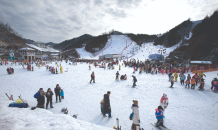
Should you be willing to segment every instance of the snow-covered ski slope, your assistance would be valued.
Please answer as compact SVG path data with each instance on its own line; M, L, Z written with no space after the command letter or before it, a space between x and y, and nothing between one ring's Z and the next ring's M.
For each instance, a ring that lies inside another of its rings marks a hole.
M166 53L162 55L164 55L166 57L174 50L181 45L181 41L177 44L171 47L167 48L166 48L161 45L154 46L153 43L154 42L147 43L143 43L141 47L138 45L133 41L126 35L111 35L108 41L103 49L97 52L93 55L92 53L86 51L85 48L77 48L77 52L79 53L81 58L88 59L98 59L100 55L111 54L119 54L123 56L124 56L123 59L132 58L137 58L141 60L144 60L149 58L147 57L151 54L161 54L157 51L160 49L166 49ZM191 36L190 34L189 39Z
M169 88L170 84L168 80L168 76L159 74L154 75L143 73L142 74L134 73L137 79L136 88L131 88L132 82L132 73L133 69L128 67L121 67L120 75L127 74L127 80L116 82L115 79L115 74L118 70L118 66L115 66L115 70L106 70L92 66L92 70L88 70L88 64L82 64L78 63L77 66L68 65L63 61L61 64L64 70L63 74L52 74L43 67L40 69L35 66L35 71L26 71L20 66L16 65L12 66L15 70L15 74L11 75L7 75L6 70L7 66L0 66L0 79L1 83L0 100L0 128L7 130L32 130L44 129L48 130L52 129L79 130L108 130L115 126L116 126L116 118L118 117L123 130L130 130L132 123L129 119L131 111L132 100L139 100L139 114L141 123L140 125L146 130L157 129L149 124L156 122L155 114L155 110L159 104L162 94L167 93L169 100L169 105L165 112L164 125L173 130L214 130L218 129L217 121L218 119L218 104L211 106L218 101L218 93L214 93L209 91L201 91L188 89L176 81L173 88ZM64 89L65 97L61 102L55 103L55 96L53 96L53 109L43 110L38 108L35 110L30 110L31 107L36 105L38 101L32 96L42 87L46 91L50 87L53 91L57 83ZM111 91L110 99L112 114L113 118L102 117L100 106L100 102L107 91ZM21 94L23 98L27 100L30 106L29 108L25 108L21 109L17 108L7 108L8 104L12 102L5 95L5 91L9 94L13 94L15 100ZM217 75L217 71L206 73L205 84L205 89L210 89L211 85L211 80ZM94 71L96 83L89 84L91 71ZM60 110L64 107L67 107L69 111L68 116L63 115ZM74 120L71 116L78 113L78 119ZM66 68L68 68L68 72L65 72Z

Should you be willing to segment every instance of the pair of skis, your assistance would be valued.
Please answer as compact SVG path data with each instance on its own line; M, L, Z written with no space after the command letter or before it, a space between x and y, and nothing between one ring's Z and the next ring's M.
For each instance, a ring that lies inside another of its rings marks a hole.
M13 95L12 95L9 97L7 93L5 93L6 95L9 99L9 100L13 100L14 101L13 99Z
M168 128L163 125L164 126L158 126L155 124L149 123L152 125L156 127L160 130L164 130L162 128L166 129L167 130L172 130Z

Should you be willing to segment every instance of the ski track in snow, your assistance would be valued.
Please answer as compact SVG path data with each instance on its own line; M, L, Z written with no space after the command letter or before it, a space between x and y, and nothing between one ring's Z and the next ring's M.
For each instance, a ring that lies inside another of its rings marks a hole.
M175 82L174 87L178 88L169 88L170 84L168 80L168 76L160 74L154 75L143 73L141 74L135 73L137 80L138 89L125 86L132 85L132 76L133 69L128 67L121 67L121 71L119 73L122 75L127 74L127 81L115 81L115 74L119 67L115 65L115 70L111 70L100 68L96 68L92 65L92 70L88 70L88 64L84 63L82 64L78 63L77 66L68 65L63 62L61 64L65 71L67 67L69 71L62 74L52 74L44 67L39 68L35 66L35 71L28 71L17 65L12 66L15 70L15 74L8 75L6 71L7 66L0 66L0 72L1 87L0 98L1 102L0 107L0 128L23 129L29 129L33 128L40 129L53 129L58 128L69 129L105 129L109 129L116 125L116 118L118 117L123 130L127 130L131 128L132 121L129 120L129 116L132 111L131 108L132 100L138 100L141 125L145 130L154 128L149 124L156 122L155 114L155 110L159 104L162 94L167 93L169 100L169 105L164 114L165 115L164 124L167 128L174 130L192 130L196 129L201 130L218 129L217 121L218 119L218 104L211 106L218 100L218 94L212 92L187 89L178 82ZM24 109L6 107L10 102L4 93L13 94L15 101L20 94L27 100L30 106L35 106L37 102L33 95L42 87L46 92L49 87L53 92L57 83L64 89L65 97L61 103L55 103L55 94L53 97L53 109L43 110L38 108L34 111L30 110L31 107ZM100 109L100 102L107 91L111 91L110 100L113 118L109 119L102 116ZM211 81L218 72L208 72L205 82L205 89L209 89L211 86ZM89 84L91 71L95 71L95 84ZM67 117L60 112L63 107L67 107L69 112ZM74 120L71 116L78 113L78 120ZM95 127L91 124L100 125ZM78 122L82 122L80 126ZM101 125L106 127L101 128ZM88 122L90 123L84 123L84 121Z

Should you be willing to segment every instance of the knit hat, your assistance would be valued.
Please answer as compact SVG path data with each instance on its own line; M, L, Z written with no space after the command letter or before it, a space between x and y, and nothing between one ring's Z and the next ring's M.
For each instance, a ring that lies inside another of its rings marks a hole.
M138 101L137 100L133 100L133 104L136 105L138 105Z
M167 94L163 93L165 94L163 94L164 98L167 98Z

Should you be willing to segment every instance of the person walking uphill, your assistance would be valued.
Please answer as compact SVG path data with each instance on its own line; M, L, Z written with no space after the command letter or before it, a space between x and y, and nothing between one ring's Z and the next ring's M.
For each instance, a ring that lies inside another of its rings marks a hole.
M49 87L46 94L47 101L46 104L46 110L48 107L49 101L50 103L50 108L53 108L52 103L52 99L53 93Z
M94 84L95 82L95 77L94 70L91 75L91 77L90 84L92 81L92 79Z
M59 102L61 102L60 93L61 89L59 85L60 84L57 84L55 90L56 100L56 104L58 100L57 97L59 97Z
M108 94L104 94L104 98L103 109L103 115L105 118L107 113L108 115L108 117L111 118L111 110L110 101L109 97L111 93L109 90L107 93Z
M137 100L133 100L133 103L131 108L133 113L133 116L132 121L133 119L132 128L131 126L132 130L136 130L136 126L140 124L139 112L138 101Z

